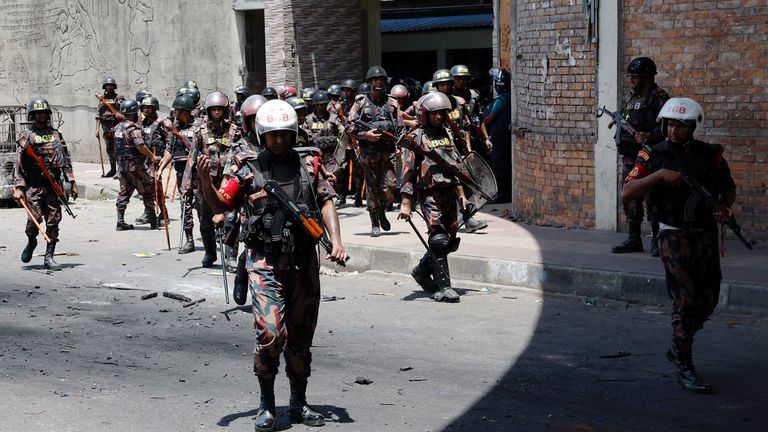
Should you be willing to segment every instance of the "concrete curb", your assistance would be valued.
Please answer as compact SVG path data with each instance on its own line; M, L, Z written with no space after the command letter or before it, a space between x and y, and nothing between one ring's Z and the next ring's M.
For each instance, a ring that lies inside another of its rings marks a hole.
M117 192L111 189L107 188L78 183L77 185L79 190L80 196L85 199L90 200L97 200L116 199L118 194Z
M552 293L567 294L655 304L667 304L669 299L663 274L624 272L519 261L452 254L449 258L452 279L483 283L524 287ZM345 271L365 271L372 270L408 274L422 256L423 251L411 251L346 244L347 253L352 257L346 266ZM768 285L724 281L721 286L719 307L731 310L751 310L768 311Z

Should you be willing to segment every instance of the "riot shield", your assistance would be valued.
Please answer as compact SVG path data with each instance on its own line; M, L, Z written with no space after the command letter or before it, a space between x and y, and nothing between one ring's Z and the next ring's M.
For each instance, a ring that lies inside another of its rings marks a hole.
M462 159L462 160L470 175L481 188L484 193L493 198L497 198L498 190L497 182L492 170L485 160L476 152L472 151ZM465 187L464 190L467 198L472 207L470 215L473 215L481 209L488 201L479 193L475 193L471 188Z

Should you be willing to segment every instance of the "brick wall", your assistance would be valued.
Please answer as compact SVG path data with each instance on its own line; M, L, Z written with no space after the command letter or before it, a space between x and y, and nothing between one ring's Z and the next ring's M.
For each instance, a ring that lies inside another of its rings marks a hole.
M595 106L596 52L587 35L587 25L581 3L567 0L543 1L517 1L517 4L517 55L515 65L518 117L517 127L527 130L514 140L514 185L513 198L518 215L537 224L573 227L594 227L594 157L593 152L596 124L594 112Z
M690 97L701 103L705 111L705 121L700 140L725 145L725 156L731 167L738 194L735 210L742 225L754 238L768 237L768 129L765 124L768 118L768 6L764 0L719 1L647 0L624 0L624 28L625 68L632 57L644 55L654 59L660 69L656 81L673 96Z
M340 0L324 1L321 8L315 0L265 0L265 32L267 52L267 80L270 85L277 85L286 82L303 87L312 87L318 84L324 87L348 78L361 79L364 73L363 54L362 15L358 0ZM290 54L297 51L297 63Z

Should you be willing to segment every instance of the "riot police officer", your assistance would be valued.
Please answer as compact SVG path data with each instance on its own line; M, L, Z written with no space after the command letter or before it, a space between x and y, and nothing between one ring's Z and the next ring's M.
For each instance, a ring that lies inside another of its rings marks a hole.
M268 101L257 112L257 126L260 139L266 150L256 154L238 156L236 170L225 185L217 192L208 175L209 165L207 157L201 157L198 166L205 198L213 209L220 212L244 205L248 218L244 222L245 234L241 235L247 248L250 284L257 338L254 360L254 371L258 377L260 389L260 406L256 418L255 431L274 431L276 412L274 386L281 353L285 350L286 368L291 390L289 408L291 421L319 427L325 422L322 414L315 412L306 402L307 381L311 370L311 348L320 302L319 264L315 245L296 224L287 223L288 219L279 215L282 211L261 188L268 179L279 183L298 206L324 223L333 246L328 258L336 262L344 262L346 255L340 236L338 217L332 200L334 193L332 186L314 167L311 155L302 156L293 149L298 129L297 117L293 108L283 101Z
M701 381L693 364L692 349L694 336L713 312L718 302L722 275L719 262L718 227L733 216L731 208L736 196L736 186L731 176L729 167L723 156L722 146L705 143L694 138L694 133L700 132L704 116L703 108L691 98L671 98L664 104L657 118L667 139L649 149L640 150L635 164L625 180L621 198L627 200L637 199L647 193L649 204L657 209L656 217L660 225L658 243L665 271L667 288L672 300L672 342L666 357L675 364L677 382L684 389L702 393L711 393L714 389ZM686 176L700 183L720 203L714 207L690 186Z
M457 250L460 240L457 236L458 227L457 200L463 210L468 204L461 186L454 177L446 173L431 159L424 157L421 153L429 152L436 148L451 162L457 163L459 156L452 133L446 126L446 120L452 105L447 96L440 92L432 92L425 95L418 101L417 120L420 126L413 134L412 143L403 150L403 165L401 184L402 202L398 219L410 219L414 200L418 203L427 222L429 250L421 259L411 274L423 289L434 294L432 298L436 301L456 302L460 300L459 294L451 287L450 274L448 266L448 254Z
M358 94L348 116L348 127L350 132L354 134L358 144L360 161L365 179L367 208L371 222L371 237L381 236L381 230L389 231L391 226L386 217L386 209L393 203L396 184L394 169L390 154L394 152L394 143L384 138L381 132L385 131L395 134L403 126L401 113L395 100L386 95L387 73L381 66L373 66L367 71L365 79L370 87L370 94ZM377 128L374 130L361 130L354 122L359 119L372 124Z
M47 237L51 240L47 245L44 260L44 268L53 271L61 270L61 266L54 260L55 247L59 239L59 224L62 218L61 206L55 187L51 184L51 180L58 182L62 179L71 184L71 196L76 199L78 194L69 153L62 135L59 131L51 126L50 122L52 111L47 100L40 98L31 101L27 107L28 118L32 121L29 127L17 141L19 147L13 168L14 199L27 204L35 218L44 220ZM38 227L28 218L25 230L28 241L21 255L22 262L29 263L37 244ZM51 175L49 179L45 174L45 170Z
M149 96L141 100L140 106L142 114L141 127L143 138L145 144L152 154L152 157L147 159L147 164L151 178L155 179L155 199L164 193L161 179L162 175L158 176L159 163L165 152L170 132L173 126L173 122L170 118L160 119L158 115L159 105L159 101L154 96ZM166 215L163 206L159 206L159 211L157 215L158 222L158 226L163 226L168 215ZM134 221L138 224L145 224L149 223L149 216L145 213Z
M278 94L275 88L271 87L265 87L260 94L268 100L278 99Z
M309 115L305 121L305 128L308 132L311 145L320 149L322 153L321 162L328 173L334 174L334 182L335 180L335 175L339 168L339 164L334 158L334 154L339 143L339 136L343 127L335 114L330 113L327 109L330 99L327 91L319 90L313 94L313 102L314 112Z
M241 138L238 128L228 119L229 109L229 100L222 92L216 91L207 95L204 102L205 118L195 130L193 145L199 153L208 157L211 177L216 188L221 184L224 174L224 167L233 159L235 145ZM205 252L202 262L202 267L211 267L217 259L216 245L213 222L213 213L197 190L196 199L200 204L200 211L199 215L201 236ZM188 175L193 175L194 171L188 171ZM191 182L191 179L185 179L184 182Z
M176 98L172 106L174 113L175 120L166 150L157 173L159 177L167 166L172 163L176 172L176 185L180 196L181 210L181 216L185 240L184 244L179 248L178 253L183 254L195 251L193 232L194 223L192 212L193 208L199 208L192 190L196 188L195 178L190 179L191 185L183 185L184 174L187 167L187 160L192 149L192 142L195 136L194 119L192 115L195 105L192 99L185 93Z
M139 113L139 105L137 101L130 99L123 101L120 107L120 113L124 116L124 120L115 127L115 143L118 159L120 189L116 202L117 216L116 231L133 230L134 226L125 222L124 217L127 206L134 191L138 191L142 197L145 210L146 219L153 230L158 228L155 210L154 182L150 175L146 165L146 159L153 160L153 155L146 145L140 126L136 124Z
M657 72L657 67L653 60L647 57L639 57L632 60L628 66L627 74L630 78L632 86L632 92L629 100L621 111L622 115L638 132L636 136L632 136L627 132L617 126L616 133L621 134L621 142L618 146L618 151L621 156L622 170L622 178L626 177L633 167L636 158L643 145L652 146L663 139L660 124L656 119L664 103L669 99L669 95L655 83L655 76ZM644 214L643 207L643 196L632 200L623 200L623 208L629 227L628 237L622 244L612 247L612 252L618 254L622 253L643 252L643 246L641 236L641 226ZM658 257L656 237L659 225L653 222L653 215L656 210L649 206L649 218L652 222L653 237L651 244L651 254Z
M114 129L118 122L123 120L120 115L116 117L108 107L101 103L97 106L96 129L96 134L97 139L103 137L110 164L110 170L102 176L105 177L113 177L117 173L116 166L117 157L115 152L114 133ZM125 97L116 93L117 84L114 78L108 77L103 80L102 87L104 92L102 96L106 103L112 107L117 112Z
M240 111L243 102L250 96L250 92L247 87L243 85L240 85L235 88L235 96L236 100L232 102L229 108L229 118L238 128L242 130L242 119Z
M303 98L292 96L285 100L294 110L297 116L298 126L296 145L300 147L307 146L310 144L309 134L306 127L307 106L306 102Z

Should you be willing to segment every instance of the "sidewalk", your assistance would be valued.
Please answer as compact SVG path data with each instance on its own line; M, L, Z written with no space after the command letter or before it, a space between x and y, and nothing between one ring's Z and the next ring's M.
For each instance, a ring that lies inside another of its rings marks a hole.
M460 233L461 245L458 252L450 255L451 275L453 279L492 284L519 286L551 292L633 301L665 304L669 301L665 286L663 269L660 260L645 253L615 255L610 252L611 246L621 242L627 234L543 227L510 221L503 217L503 206L495 205L484 208L478 218L489 221L488 228L476 234ZM396 220L397 212L387 213L393 229L377 238L370 237L370 221L365 210L348 206L339 210L343 240L351 258L345 269L361 271L374 270L408 274L425 251L407 222ZM720 305L732 309L768 310L768 244L759 243L750 252L736 240L728 239L727 254L721 261L723 276ZM102 178L99 164L75 163L74 170L83 197L90 199L115 199L118 188L117 180ZM424 223L415 215L414 222L425 232ZM173 217L177 215L178 205L168 206ZM650 237L645 237L644 244L649 249Z

